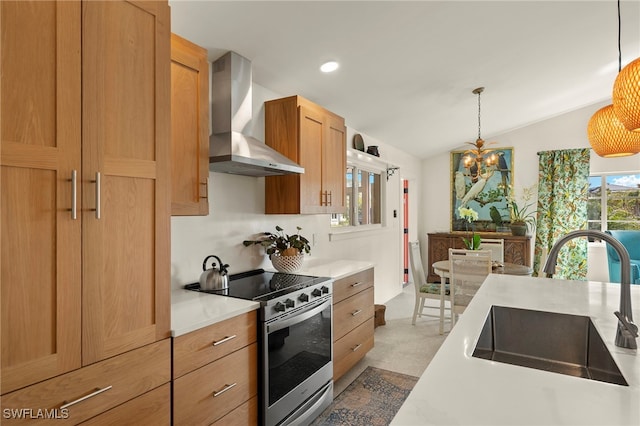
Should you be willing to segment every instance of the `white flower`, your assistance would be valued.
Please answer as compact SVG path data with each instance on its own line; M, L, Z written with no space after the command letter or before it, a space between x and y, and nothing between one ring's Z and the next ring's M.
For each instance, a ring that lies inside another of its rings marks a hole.
M461 207L458 210L460 217L466 220L470 223L474 221L478 220L478 212L477 212L471 208L467 208Z

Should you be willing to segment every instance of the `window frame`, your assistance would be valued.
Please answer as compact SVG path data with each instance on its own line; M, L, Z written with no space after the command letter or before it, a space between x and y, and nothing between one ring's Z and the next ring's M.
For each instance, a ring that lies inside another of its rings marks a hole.
M342 235L360 233L366 231L370 232L383 231L387 226L387 220L386 203L388 179L387 172L390 166L385 162L374 156L362 153L355 153L348 149L347 154L347 167L344 172L347 173L349 168L352 168L353 179L351 188L346 188L347 191L351 191L350 196L350 202L347 202L351 224L343 226L334 226L330 224L330 238ZM379 205L380 223L372 224L355 224L358 212L358 188L356 183L358 171L373 173L379 175L380 187L380 200ZM330 220L334 216L330 215Z
M607 178L611 176L634 176L640 174L640 171L633 172L603 172L590 174L588 179L596 178L600 178L600 197L592 197L589 192L588 201L593 199L600 198L600 219L596 220L587 218L587 229L594 229L591 225L599 222L600 225L598 230L603 232L608 229L609 224L608 205L609 198L606 191L607 185ZM615 221L622 223L635 223L640 230L640 215L636 221Z

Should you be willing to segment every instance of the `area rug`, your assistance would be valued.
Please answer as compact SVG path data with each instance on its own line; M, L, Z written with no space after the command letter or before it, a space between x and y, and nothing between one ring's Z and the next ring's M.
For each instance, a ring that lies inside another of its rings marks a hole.
M419 378L390 371L369 366L341 393L336 397L331 405L313 422L310 426L327 426L331 425L340 426L385 426L389 424L413 388Z

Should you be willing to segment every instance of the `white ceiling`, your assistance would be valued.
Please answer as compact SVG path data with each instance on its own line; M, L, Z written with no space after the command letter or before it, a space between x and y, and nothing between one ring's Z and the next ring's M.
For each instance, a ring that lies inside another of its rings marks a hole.
M208 49L210 61L231 50L252 60L254 82L284 96L301 95L345 117L347 126L421 158L451 150L477 138L478 128L476 87L485 86L482 96L482 138L489 141L495 135L611 98L611 91L618 69L618 25L616 1L320 1L205 1L171 0L172 31ZM640 0L628 0L621 3L622 66L640 56ZM321 63L330 59L340 61L340 69L332 74L323 74L318 70Z

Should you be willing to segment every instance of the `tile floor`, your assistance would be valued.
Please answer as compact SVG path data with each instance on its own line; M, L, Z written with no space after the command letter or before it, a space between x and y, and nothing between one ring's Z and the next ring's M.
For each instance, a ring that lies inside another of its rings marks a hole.
M403 292L385 304L386 308L385 315L386 325L377 327L374 336L375 341L373 349L357 364L346 374L334 384L334 396L339 394L346 387L368 366L372 366L418 377L422 374L444 340L447 335L448 324L445 322L445 334L441 336L438 331L439 325L439 318L438 301L430 300L425 302L434 307L433 312L434 317L426 317L418 318L414 327L411 323L415 299L413 283L404 287Z

